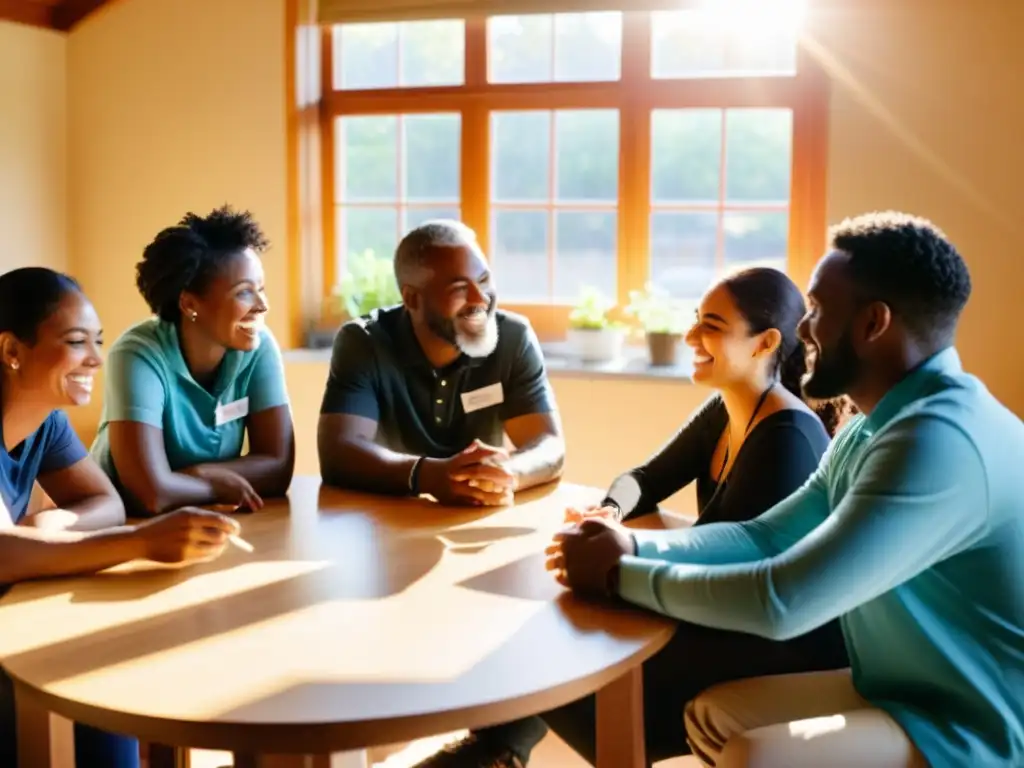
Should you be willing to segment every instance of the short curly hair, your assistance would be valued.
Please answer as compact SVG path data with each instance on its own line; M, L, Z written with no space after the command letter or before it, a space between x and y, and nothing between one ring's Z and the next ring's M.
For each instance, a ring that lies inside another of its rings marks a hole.
M846 269L867 300L885 301L915 337L923 341L934 343L946 342L953 333L960 314L969 299L972 287L968 268L957 250L940 229L927 219L893 211L880 211L846 219L831 229L829 235L831 248L848 255Z
M238 212L225 204L205 217L189 212L176 225L162 230L145 249L141 260L136 266L136 285L153 313L168 322L177 323L181 318L179 301L182 291L201 293L225 262L249 247L260 254L268 248L269 242L249 211Z

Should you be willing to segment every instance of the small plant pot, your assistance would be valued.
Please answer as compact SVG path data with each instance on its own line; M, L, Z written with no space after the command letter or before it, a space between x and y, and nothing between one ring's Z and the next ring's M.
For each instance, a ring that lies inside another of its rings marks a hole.
M614 328L592 329L570 328L567 333L567 340L574 354L583 362L596 363L603 363L615 361L621 357L626 334L625 329Z
M654 332L646 334L650 365L654 367L668 367L676 365L678 361L678 345L682 338L682 334Z
M331 348L338 330L338 326L331 327L319 324L307 329L305 335L305 347L309 349L318 349Z

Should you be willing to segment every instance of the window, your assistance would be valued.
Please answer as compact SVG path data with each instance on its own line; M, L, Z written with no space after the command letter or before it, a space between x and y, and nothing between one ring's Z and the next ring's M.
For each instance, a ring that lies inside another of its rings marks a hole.
M362 253L368 249L381 258L391 258L403 232L431 218L459 218L460 117L458 113L438 113L342 117L335 119L335 182L334 219L339 254Z
M619 115L617 110L582 110L491 112L491 253L504 302L529 304L572 303L585 285L593 285L609 296L616 295Z
M771 3L761 3L761 14L755 9L743 9L743 15L754 14L740 21L734 16L704 12L697 10L653 12L651 77L659 79L715 77L733 77L796 74L797 30L792 14L770 12Z
M615 12L597 12L526 16L499 16L488 19L488 82L496 83L617 81L620 77L622 30L622 14Z
M788 109L689 109L655 110L652 116L652 183L650 229L650 278L676 297L697 299L722 270L757 264L785 269L788 249L792 114Z
M333 28L333 47L340 54L333 59L333 88L340 90L351 90L460 85L464 82L464 22L455 20L339 25Z
M323 139L332 172L325 175L327 288L344 269L348 254L367 251L388 259L404 231L429 218L459 217L476 231L494 267L502 305L529 315L542 338L560 337L571 306L585 287L594 287L624 306L630 292L651 280L681 299L697 299L722 272L752 263L792 269L796 261L816 259L823 238L824 116L827 105L820 73L798 56L796 28L787 14L766 14L738 23L722 14L693 9L658 12L548 14L334 26L324 33L326 130Z

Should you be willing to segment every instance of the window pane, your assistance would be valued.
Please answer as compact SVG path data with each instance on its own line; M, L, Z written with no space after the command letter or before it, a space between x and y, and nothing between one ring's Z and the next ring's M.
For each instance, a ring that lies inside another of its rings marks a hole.
M460 211L458 207L411 207L403 209L402 218L402 230L403 234L429 220L444 219L460 220Z
M722 111L718 109L685 109L681 110L654 110L652 114L652 173L653 199L654 203L687 202L718 202L720 189L721 149L721 129Z
M332 42L334 54L333 87L348 90L425 86L459 85L464 82L464 22L460 20L433 20L412 22L353 24L337 25L332 28Z
M731 109L726 114L726 180L726 194L729 201L787 202L790 197L792 114L789 109Z
M619 79L621 70L622 16L621 12L590 12L544 15L498 16L488 20L488 81L496 83L611 81Z
M336 120L335 150L336 160L336 179L344 180L335 187L343 191L340 200L347 202L380 201L397 201L397 118L393 115L341 118Z
M428 86L461 85L464 81L464 49L465 43L464 22L459 20L436 20L402 23L400 29L401 61L401 73L400 84L404 86Z
M495 83L549 82L552 78L553 66L553 19L551 15L527 15L523 16L496 16L488 19L488 81Z
M787 261L789 216L787 211L780 212L726 212L723 219L724 239L724 252L727 268L752 266L757 265L784 269Z
M555 55L554 80L566 82L595 81L612 81L620 79L622 28L622 14L618 12L594 12L590 13L568 13L555 15Z
M547 244L549 219L547 211L519 211L499 210L494 213L492 231L492 254L498 291L504 303L526 302L531 303L546 303L551 293L549 277Z
M726 37L725 46L725 55L726 67L730 73L764 75L792 75L796 73L798 38L798 32L796 23L788 23L784 13L773 22L769 19L763 24L751 23L745 24Z
M492 114L492 198L496 201L548 201L550 197L551 136L550 131L551 113L542 111L526 112L497 112Z
M398 85L398 25L394 23L341 24L332 28L334 59L333 83L335 89L365 89L394 87Z
M343 206L337 208L338 252L343 261L345 255L371 250L378 258L392 258L397 244L397 233L398 213L397 208L363 208Z
M405 182L405 200L412 201L458 200L460 196L460 116L456 114L408 115L403 118Z
M796 70L796 55L799 18L785 3L778 3L759 12L755 9L744 9L741 23L727 10L690 10L653 12L652 17L652 55L651 70L653 78L686 78L751 75L794 75Z
M617 217L615 212L577 212L560 211L556 216L555 296L570 303L576 300L585 286L597 287L605 296L615 296L617 280L616 229Z
M558 201L587 200L614 201L618 198L619 126L618 112L614 110L568 110L556 112L557 182Z
M715 279L715 260L717 229L717 213L679 213L657 212L651 216L651 250L650 273L651 280L675 297L684 299L699 298Z

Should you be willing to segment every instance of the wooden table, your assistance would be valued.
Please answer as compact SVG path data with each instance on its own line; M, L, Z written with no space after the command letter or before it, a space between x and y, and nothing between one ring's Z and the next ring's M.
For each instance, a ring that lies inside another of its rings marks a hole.
M550 709L598 690L598 751L600 767L638 768L644 764L640 664L669 641L673 623L629 607L591 604L563 591L543 568L543 549L562 523L564 506L598 499L600 492L566 484L521 494L514 508L453 510L423 500L391 499L322 489L315 478L296 478L288 500L239 519L254 554L232 548L214 563L181 569L136 562L95 576L20 584L0 600L0 660L15 682L22 734L21 768L47 768L68 759L53 736L40 738L56 715L154 742L235 751L243 765L330 765L328 754L503 722ZM269 755L306 755L314 758L273 758Z

